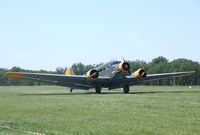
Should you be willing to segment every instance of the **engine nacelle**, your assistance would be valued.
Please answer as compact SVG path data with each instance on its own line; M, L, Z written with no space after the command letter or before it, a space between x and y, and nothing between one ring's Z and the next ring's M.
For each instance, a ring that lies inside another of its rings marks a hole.
M97 70L93 69L89 70L86 74L87 78L91 80L96 80L99 76L99 72Z
M147 73L144 69L140 68L142 69L139 69L133 73L133 75L136 79L143 80L141 79L146 79L147 75Z
M130 64L127 62L123 62L118 65L118 70L122 72L123 73L127 73L130 69Z

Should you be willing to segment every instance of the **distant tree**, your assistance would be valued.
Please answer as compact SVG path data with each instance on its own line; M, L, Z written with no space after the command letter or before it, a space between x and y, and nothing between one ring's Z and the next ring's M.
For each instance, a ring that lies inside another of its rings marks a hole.
M190 77L175 78L173 82L174 84L179 85L184 85L199 84L200 70L199 66L200 66L198 62L194 62L194 61L181 58L182 59L178 59L174 60L170 63L171 65L171 72L184 71L196 71L196 73Z
M7 85L7 80L4 76L4 74L8 71L5 69L0 69L0 86Z
M15 67L17 66L11 68L12 73L13 72L18 72L25 71L23 70L19 67Z
M72 68L75 74L77 75L81 75L85 74L85 65L81 63L74 63L72 66Z
M140 68L142 68L147 69L148 65L145 61L141 60L136 60L134 61L127 61L130 63L130 67L131 71L135 71L139 69Z
M160 56L154 59L149 63L148 64L148 68L147 73L152 73L150 74L158 73L162 73L169 72L170 70L170 65L168 61L165 57ZM168 85L170 84L170 80L168 79L164 79L166 80L162 80L151 82L148 84L155 85Z
M166 63L167 65L168 61L165 57L161 56L158 57L153 59L151 63L153 66L153 64Z
M57 67L56 69L56 73L59 74L64 74L65 73L65 69L61 67Z

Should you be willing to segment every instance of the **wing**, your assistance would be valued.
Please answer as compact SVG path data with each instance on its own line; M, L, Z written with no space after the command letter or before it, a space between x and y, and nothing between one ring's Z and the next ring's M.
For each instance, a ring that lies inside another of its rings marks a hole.
M194 71L188 71L186 72L179 72L167 73L155 74L151 74L147 75L147 79L145 80L158 80L166 78L171 78L178 77L189 76L193 74L194 73L196 72Z
M91 88L94 88L96 84L100 84L105 87L107 87L111 89L113 87L120 87L122 83L123 84L125 83L131 85L139 84L143 82L155 80L158 80L166 78L180 77L190 75L194 73L196 71L190 71L186 72L179 72L167 73L155 74L151 74L147 75L146 79L139 80L133 76L126 76L123 78L117 78L113 79L109 77L99 77L99 78L95 80L91 80L86 77L86 76L73 75L69 75L49 74L45 74L31 73L13 72L9 72L5 74L5 77L8 78L27 79L32 80L44 81L61 86L69 87L73 89L83 89L87 90Z
M5 77L8 78L25 79L34 80L43 81L58 85L63 86L69 87L74 89L77 88L84 89L88 90L89 88L93 87L94 83L85 76L73 75L67 75L51 74L44 74L32 73L14 72L9 72L5 74ZM94 82L100 82L108 80L105 78L99 78Z
M194 71L189 71L185 72L176 72L168 73L152 74L148 74L146 78L146 79L139 80L137 79L133 76L126 76L126 78L130 85L137 84L135 83L140 83L148 81L161 80L161 79L172 78L178 77L189 76L193 74L194 73L196 72Z

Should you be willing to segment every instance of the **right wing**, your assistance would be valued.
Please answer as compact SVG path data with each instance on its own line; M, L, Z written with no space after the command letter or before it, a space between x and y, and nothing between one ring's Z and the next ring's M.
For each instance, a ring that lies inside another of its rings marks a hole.
M159 80L163 78L169 78L178 77L189 76L193 74L194 73L196 72L194 71L188 71L186 72L180 72L166 73L155 74L151 74L147 75L147 79L145 80Z
M139 80L137 79L133 76L127 76L126 78L130 85L136 84L140 84L144 82L150 81L154 81L159 80L170 78L180 77L189 76L193 74L194 73L196 72L194 71L188 71L184 72L178 72L166 73L152 74L148 74L146 78L144 79Z

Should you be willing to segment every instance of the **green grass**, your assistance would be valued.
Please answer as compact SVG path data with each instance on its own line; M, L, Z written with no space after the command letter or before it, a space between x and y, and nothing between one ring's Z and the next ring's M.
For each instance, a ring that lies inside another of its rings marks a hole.
M200 134L200 87L193 87L190 89L187 87L178 86L174 87L147 87L145 86L131 87L131 94L124 94L120 89L111 91L103 90L103 94L98 95L94 93L94 90L86 91L75 91L71 94L67 88L59 87L38 87L0 87L0 125L7 125L16 129L14 130L4 129L0 128L0 134L5 135L27 135L22 131L30 131L43 133L49 135L113 135L182 135L196 135Z

